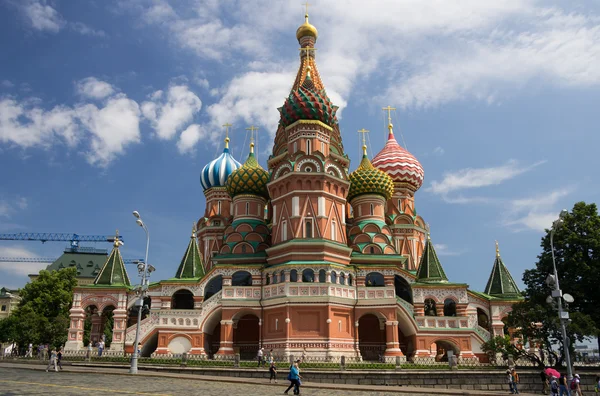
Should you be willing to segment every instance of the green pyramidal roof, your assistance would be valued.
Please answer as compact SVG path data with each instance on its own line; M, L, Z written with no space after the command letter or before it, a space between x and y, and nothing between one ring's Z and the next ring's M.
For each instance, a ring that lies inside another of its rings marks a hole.
M494 297L505 298L520 297L521 295L520 291L513 278L501 259L498 247L496 249L496 259L495 259L492 271L485 289L485 293Z
M417 274L417 281L422 282L449 282L439 260L429 236L428 236Z
M115 240L113 249L94 281L94 285L121 286L131 286L119 248L122 243L119 240L117 234Z
M202 278L205 274L197 242L195 231L192 234L190 242L179 266L175 277L180 279L193 278Z

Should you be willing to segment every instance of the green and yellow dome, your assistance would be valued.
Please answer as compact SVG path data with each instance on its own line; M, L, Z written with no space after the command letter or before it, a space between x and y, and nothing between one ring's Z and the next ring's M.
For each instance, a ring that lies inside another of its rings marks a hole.
M254 155L254 143L251 143L250 148L250 153L245 163L239 168L229 175L226 184L227 191L232 198L241 194L249 194L261 196L268 199L268 195L267 184L270 179L269 173L260 166Z
M388 200L392 197L394 190L394 186L392 178L389 175L373 166L367 156L366 151L366 146L363 146L363 157L361 162L357 169L349 175L350 184L351 183L347 199L350 200L360 195L367 194L378 194L384 196Z

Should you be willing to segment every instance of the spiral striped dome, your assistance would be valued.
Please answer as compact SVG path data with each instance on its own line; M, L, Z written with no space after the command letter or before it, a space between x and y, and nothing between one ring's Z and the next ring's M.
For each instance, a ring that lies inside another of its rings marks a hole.
M394 182L405 186L415 192L421 187L424 179L424 169L417 159L409 152L400 146L396 140L393 133L391 123L389 126L390 131L387 142L382 150L373 158L372 163L375 167L385 172L391 177Z
M201 172L200 179L203 189L206 190L213 187L224 187L229 176L232 173L237 169L241 167L241 165L230 153L228 145L229 140L227 137L225 148L221 155L206 165Z

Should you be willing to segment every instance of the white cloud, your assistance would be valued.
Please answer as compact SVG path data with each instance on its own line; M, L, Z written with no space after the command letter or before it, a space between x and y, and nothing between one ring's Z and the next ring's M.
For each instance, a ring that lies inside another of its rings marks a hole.
M20 275L26 275L38 273L42 269L46 268L48 264L47 263L13 262L0 262L0 271ZM27 249L17 245L18 246L0 246L0 257L23 258L37 258L37 255Z
M15 84L8 80L3 80L0 84L1 85L6 88L12 88L16 85Z
M202 103L199 97L195 94L185 85L173 85L169 87L165 98L162 91L157 91L152 94L149 101L142 103L141 107L144 117L150 121L158 137L166 140L170 139L188 123L193 119L194 115L200 111Z
M518 161L514 160L510 160L505 164L497 167L481 168L468 168L445 173L444 178L440 181L433 181L427 190L435 194L445 196L449 193L461 190L478 188L500 184L530 170L545 162L542 161L526 166L520 165Z
M527 229L542 231L551 227L553 221L557 219L560 209L556 206L560 200L574 191L574 187L569 187L526 198L517 199L510 201L506 217L503 221L504 226L510 227L515 231L521 231Z
M139 104L122 94L109 99L104 107L100 108L92 104L82 105L76 108L77 116L84 128L91 133L92 137L90 142L90 146L86 153L86 159L91 165L107 166L116 156L124 153L126 147L131 144L140 142L141 138L139 126L140 116Z
M111 95L115 92L115 88L110 84L106 82L99 80L94 77L88 77L83 79L76 83L76 88L78 93L83 96L94 99L103 99Z
M179 139L177 143L178 151L182 154L193 152L196 145L200 140L206 137L206 133L202 126L196 124L192 124L185 129L181 134Z
M60 14L44 0L30 0L24 5L23 10L31 25L35 29L41 31L46 31L56 33L65 25L65 22Z
M106 37L106 33L102 30L99 29L95 29L81 22L70 22L69 25L70 29L80 34L89 36L100 37Z
M445 152L444 148L440 146L438 146L434 148L433 153L435 155L442 156Z
M463 250L453 250L448 247L448 245L444 244L434 244L434 247L436 252L438 256L458 256L463 254L466 252Z

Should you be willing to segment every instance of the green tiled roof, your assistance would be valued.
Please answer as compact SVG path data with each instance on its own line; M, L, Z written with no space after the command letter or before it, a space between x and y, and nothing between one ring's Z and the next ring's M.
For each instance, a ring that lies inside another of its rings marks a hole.
M185 253L179 266L176 273L175 278L181 279L198 278L202 278L205 274L197 242L195 230L194 232L193 230L191 238Z
M496 254L496 259L495 259L492 271L485 289L485 293L491 296L496 297L503 298L520 297L521 295L520 291L513 278L501 259L498 248L497 247Z
M94 285L105 286L131 286L130 281L126 271L124 263L119 250L120 242L117 235L113 249L104 265L94 281Z
M77 278L95 278L102 268L108 257L105 250L99 250L91 252L77 252L67 249L60 257L45 269L49 271L54 271L70 267L76 267L78 273Z
M428 235L419 267L417 271L417 281L422 282L448 282L447 277L441 265L429 236Z

